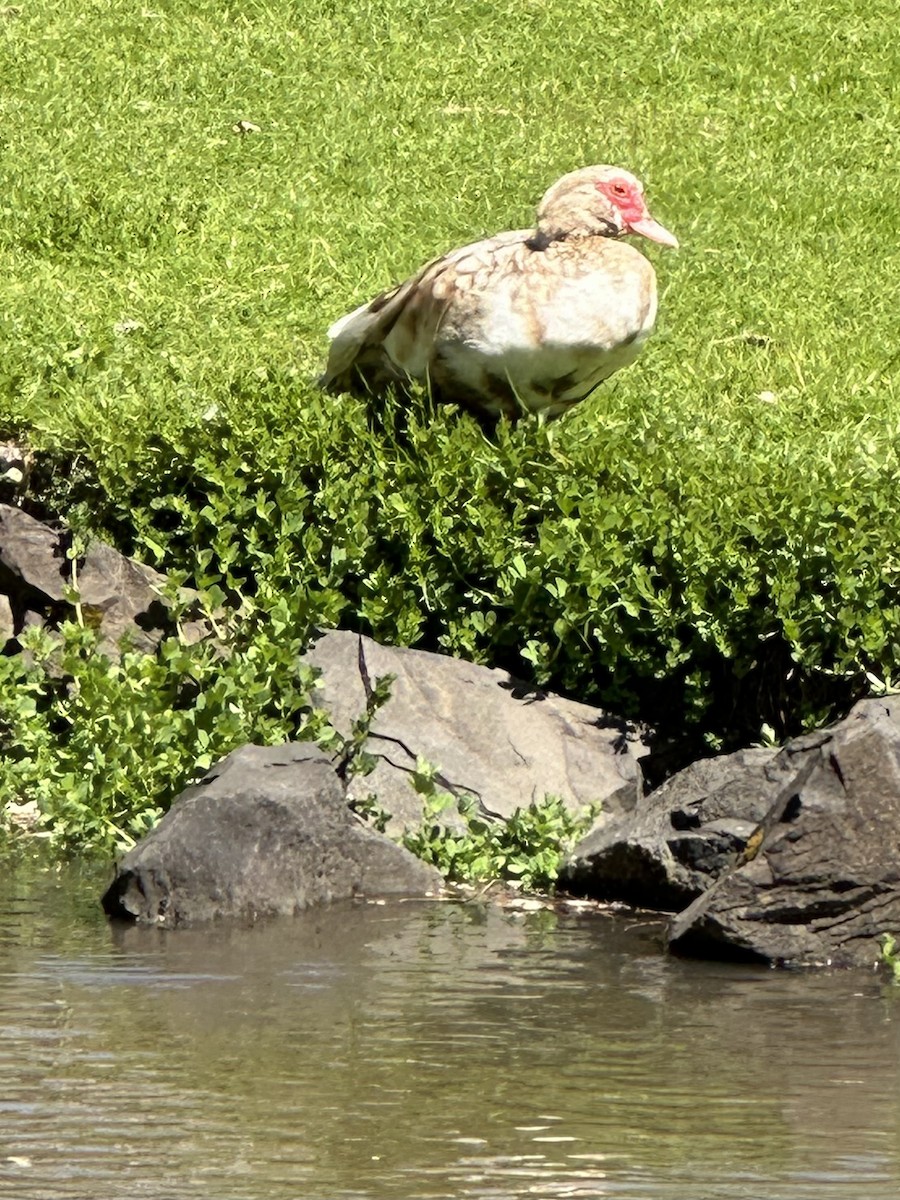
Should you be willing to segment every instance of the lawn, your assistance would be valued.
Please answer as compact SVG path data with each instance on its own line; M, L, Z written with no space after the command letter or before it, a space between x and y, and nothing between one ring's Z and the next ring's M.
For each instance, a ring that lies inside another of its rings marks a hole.
M231 664L174 645L156 662L98 663L82 631L69 631L68 678L82 680L75 701L41 660L4 659L0 677L0 789L5 799L34 798L63 839L100 844L136 834L200 767L241 740L285 737L312 723L294 653L314 625L343 624L385 638L472 656L660 726L673 742L715 748L792 733L900 674L899 380L900 62L895 6L743 2L717 8L680 0L610 5L540 2L413 4L406 0L226 4L53 1L0 10L0 209L0 435L28 440L39 457L28 505L40 515L59 516L201 589L210 606L228 609ZM681 239L677 253L642 243L660 277L660 321L640 361L547 432L527 422L489 443L469 418L417 409L399 434L391 406L376 429L364 402L317 394L329 322L438 252L491 232L528 225L541 192L563 172L591 162L619 163L643 177L652 212Z

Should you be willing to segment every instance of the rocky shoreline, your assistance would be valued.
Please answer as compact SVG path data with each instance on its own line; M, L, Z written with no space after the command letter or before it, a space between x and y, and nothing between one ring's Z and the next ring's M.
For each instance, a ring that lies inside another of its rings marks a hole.
M900 928L900 705L889 697L860 701L843 720L774 748L753 748L693 763L650 791L645 783L653 753L644 732L602 710L524 685L506 673L428 652L382 646L349 632L330 631L312 645L304 657L319 672L316 700L345 733L365 707L375 679L391 676L390 696L374 715L360 748L375 763L372 772L353 775L313 744L238 748L180 796L156 828L123 857L102 902L109 916L166 926L217 918L252 919L351 896L429 895L441 890L440 876L393 840L422 821L423 801L409 781L423 759L439 769L442 785L496 822L546 795L558 796L573 814L599 804L598 819L564 862L558 888L573 897L621 902L668 915L668 944L675 953L789 965L869 966L880 958L879 936ZM15 654L20 633L37 623L51 628L76 604L100 630L108 654L126 634L135 647L151 652L172 625L161 577L96 542L78 559L67 537L11 505L0 505L0 640ZM357 815L367 803L383 812L383 833ZM182 636L211 637L210 627L194 621Z
M611 737L609 716L552 696L517 695L503 673L412 650L393 650L338 631L325 634L311 653L323 667L323 696L340 708L359 684L352 670L341 671L359 645L400 683L369 736L368 751L379 761L375 771L344 785L327 755L303 744L237 750L179 798L155 831L124 857L104 902L109 915L165 925L216 917L244 917L294 911L325 899L435 893L440 878L384 834L363 826L349 807L355 792L364 789L392 814L392 824L410 826L422 820L422 801L408 781L415 754L434 755L444 743L451 759L454 791L477 799L494 819L502 820L546 786L548 777L575 812L590 800L603 800L600 816L563 865L558 886L563 893L585 899L621 902L670 916L666 942L676 954L790 965L866 966L879 961L879 935L900 926L900 707L883 700L862 701L842 722L793 741L781 749L756 749L696 762L645 796L640 787L640 758L625 734ZM436 685L425 694L416 685L442 675L461 676L466 707L482 714L481 729L496 735L497 755L456 744L451 721L455 692ZM343 817L323 825L321 780L328 779L328 804ZM555 775L540 751L544 740L556 741L558 760ZM511 732L518 718L532 727L518 746ZM483 716L493 706L509 707L505 720ZM286 869L282 861L287 847L302 847ZM512 780L504 753L511 747L516 759Z

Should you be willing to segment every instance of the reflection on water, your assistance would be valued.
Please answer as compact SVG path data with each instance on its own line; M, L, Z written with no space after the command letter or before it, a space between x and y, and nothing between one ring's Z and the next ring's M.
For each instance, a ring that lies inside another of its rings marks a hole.
M405 1200L628 1197L643 1200L895 1200L900 1193L899 995L869 974L788 974L757 968L686 963L663 956L656 925L607 915L511 914L449 904L348 905L258 926L168 932L109 927L96 904L104 877L15 869L0 878L0 1195L20 1200L146 1196L159 1200Z

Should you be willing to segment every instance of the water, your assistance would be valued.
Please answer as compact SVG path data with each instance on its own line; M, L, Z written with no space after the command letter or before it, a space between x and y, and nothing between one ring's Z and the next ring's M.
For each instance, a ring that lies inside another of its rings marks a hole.
M618 1197L641 1200L892 1200L900 1196L900 991L868 973L791 974L756 968L680 962L661 953L658 924L604 914L515 916L494 909L443 904L347 905L261 926L166 932L111 928L96 905L106 875L72 870L46 874L29 867L0 873L0 1197L24 1199L152 1197L156 1200L496 1200Z

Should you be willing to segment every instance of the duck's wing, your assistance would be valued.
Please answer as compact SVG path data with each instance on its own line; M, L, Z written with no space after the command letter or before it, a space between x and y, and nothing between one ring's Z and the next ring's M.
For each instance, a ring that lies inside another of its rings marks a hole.
M459 290L469 291L473 284L473 264L477 264L478 273L489 273L499 252L508 246L525 242L531 235L531 231L510 231L458 249L432 260L406 281L384 292L333 323L328 331L330 346L325 370L319 381L320 386L331 392L351 390L361 377L371 385L406 378L424 378L431 355L433 341L443 315ZM393 355L384 346L389 338Z

